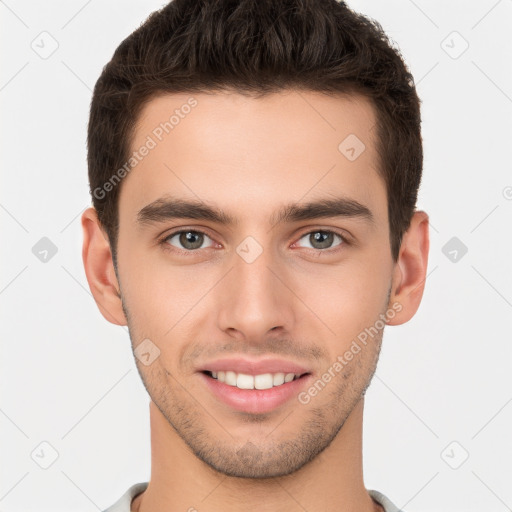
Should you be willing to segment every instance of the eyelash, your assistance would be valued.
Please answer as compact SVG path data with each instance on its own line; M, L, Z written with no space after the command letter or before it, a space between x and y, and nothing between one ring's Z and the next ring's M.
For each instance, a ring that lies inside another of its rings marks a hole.
M178 234L190 232L204 235L212 240L214 239L204 231L196 229L179 229L163 236L158 242L163 248L165 250L182 253L189 254L199 251L201 249L183 249L170 245L167 241ZM320 232L326 234L333 234L337 236L341 239L341 243L335 246L324 249L306 248L319 254L325 252L330 253L339 251L346 245L351 245L347 237L343 235L339 232L331 229L316 229L304 233L299 236L298 241L307 235Z

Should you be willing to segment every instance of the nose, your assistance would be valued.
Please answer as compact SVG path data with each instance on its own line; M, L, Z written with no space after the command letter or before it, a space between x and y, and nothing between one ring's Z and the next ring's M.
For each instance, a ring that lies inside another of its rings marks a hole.
M235 253L233 260L233 267L217 290L216 304L218 309L218 325L221 330L250 343L257 344L262 342L268 335L270 331L292 332L294 320L294 302L295 298L292 290L286 286L286 269L272 255L270 250L264 250L254 261L249 262Z

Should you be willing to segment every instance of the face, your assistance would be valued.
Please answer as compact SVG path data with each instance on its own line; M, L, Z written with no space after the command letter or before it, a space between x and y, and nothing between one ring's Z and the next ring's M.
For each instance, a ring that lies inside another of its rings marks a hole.
M220 472L238 477L270 477L288 474L302 467L329 446L367 389L376 366L381 343L383 320L393 308L389 301L393 269L390 246L385 183L377 172L375 117L371 105L361 97L330 97L317 93L287 91L257 99L235 94L172 94L148 102L137 123L132 150L146 153L123 180L119 203L118 282L138 369L152 401L196 456Z

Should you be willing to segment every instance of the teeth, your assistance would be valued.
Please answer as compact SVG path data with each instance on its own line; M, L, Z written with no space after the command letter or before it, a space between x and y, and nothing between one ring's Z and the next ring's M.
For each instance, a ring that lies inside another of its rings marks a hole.
M273 387L273 378L272 374L268 373L269 374L264 374L258 375L254 377L254 388L257 389L269 389Z
M285 381L285 374L283 373L275 373L273 377L273 385L276 386L283 384Z
M289 374L279 373L272 374L270 373L262 374L254 376L241 373L237 373L233 371L221 371L217 372L211 372L212 377L228 385L242 389L257 389L261 390L268 389L293 381L295 378L299 378L301 374L287 373Z
M237 386L237 376L235 372L231 371L227 371L225 374L225 383L232 386Z
M240 388L241 389L254 389L254 382L255 380L253 376L240 373L236 379L236 387ZM231 384L227 381L226 379L226 384Z

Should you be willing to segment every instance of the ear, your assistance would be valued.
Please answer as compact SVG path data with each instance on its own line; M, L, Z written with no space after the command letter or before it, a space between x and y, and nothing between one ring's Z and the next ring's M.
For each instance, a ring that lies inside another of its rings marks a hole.
M128 325L122 307L119 284L114 269L112 255L108 238L100 223L95 209L91 207L84 211L81 218L83 233L83 242L82 257L88 283L96 303L101 313L107 321L119 325Z
M400 325L410 320L419 308L424 289L428 262L429 242L429 217L424 211L416 211L413 215L409 228L404 234L399 253L399 257L394 267L389 307L395 304L402 307L393 307L397 313L393 318L388 320L387 325Z

